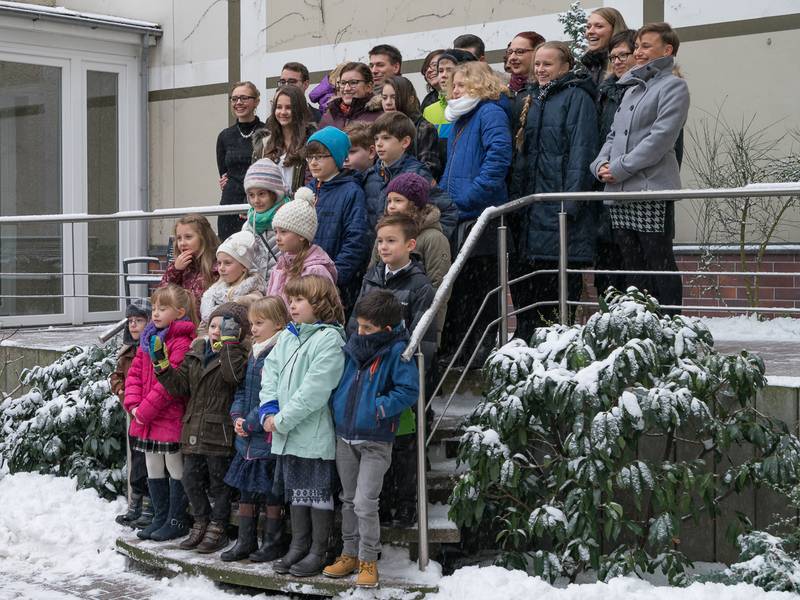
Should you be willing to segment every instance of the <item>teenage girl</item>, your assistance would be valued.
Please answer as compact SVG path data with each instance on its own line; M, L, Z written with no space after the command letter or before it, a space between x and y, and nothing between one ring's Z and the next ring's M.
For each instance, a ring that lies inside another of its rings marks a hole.
M173 231L173 260L168 266L162 277L160 287L171 283L187 289L194 296L195 306L199 306L202 295L218 278L218 273L215 254L219 243L219 239L206 218L198 214L189 214L176 221Z

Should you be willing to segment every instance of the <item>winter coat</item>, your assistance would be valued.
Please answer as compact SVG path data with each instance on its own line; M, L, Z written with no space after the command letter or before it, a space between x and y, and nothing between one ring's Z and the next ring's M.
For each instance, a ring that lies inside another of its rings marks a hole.
M254 261L254 269L260 276L266 280L270 277L271 273L275 266L280 255L280 251L277 246L276 238L274 230L270 229L265 230L261 235L257 233L250 220L246 220L242 227L242 231L249 231L256 239L256 249Z
M344 130L351 122L362 122L370 124L376 120L383 112L379 96L373 96L365 98L353 98L351 103L349 112L346 115L341 108L343 102L342 98L334 98L328 103L327 108L319 123L319 130L329 125ZM378 98L377 102L374 98Z
M245 298L258 299L266 293L267 283L259 273L252 273L239 283L233 286L226 283L221 279L206 290L202 297L200 305L200 316L203 323L208 324L211 314L218 306L226 302L234 302Z
M416 258L412 258L410 264L387 280L385 276L386 265L379 261L375 266L367 270L363 280L361 289L358 297L362 298L375 290L382 289L391 291L402 305L404 313L403 317L408 332L413 332L423 314L431 305L435 292L433 287L421 264ZM436 327L429 327L421 343L421 348L428 366L436 352L437 340L437 334ZM348 323L348 334L353 335L359 327L354 313Z
M506 179L512 156L512 143L508 116L500 101L483 100L468 114L461 117L455 122L448 140L448 161L439 186L453 198L459 210L459 222L477 218L485 208L504 204L508 199Z
M334 86L330 82L327 73L323 78L320 83L315 86L309 93L309 99L313 102L317 103L322 113L326 111L328 103L335 94L336 91Z
M261 407L274 400L278 400L280 410L274 417L274 430L272 438L272 453L276 455L291 455L303 458L330 460L335 459L335 437L329 402L331 394L338 384L344 368L344 356L342 350L344 343L344 331L339 325L322 323L308 324L289 324L281 334L275 347L265 359L260 396ZM264 415L259 419L263 423Z
M235 393L233 403L230 409L230 417L233 423L239 418L244 418L243 428L249 435L245 437L235 436L235 449L244 458L248 460L257 459L264 459L271 456L271 443L259 420L259 396L261 389L263 365L274 344L265 348L256 356L251 352L247 362L244 380Z
M240 384L244 381L249 343L225 343L218 353L210 353L210 341L205 338L197 338L179 368L170 368L157 375L159 381L170 393L190 397L184 415L181 436L181 451L185 454L195 454L225 456L232 455L235 435L229 414L234 395Z
M256 115L254 123L235 123L231 126L222 130L218 136L216 146L216 157L219 175L227 174L228 180L221 194L221 205L247 203L243 182L247 170L251 164L253 150L251 137L244 138L241 134L243 130L253 131L265 126Z
M303 263L303 268L300 276L317 275L328 279L336 285L337 273L335 265L331 259L322 248L313 244ZM288 307L288 298L285 293L285 286L289 279L289 270L296 255L283 252L279 257L277 265L270 275L266 293L267 296L281 296Z
M416 403L419 392L419 375L415 360L405 361L400 358L407 345L408 335L406 328L401 326L392 331L363 336L352 335L343 349L346 356L344 371L340 382L331 399L331 407L337 436L347 440L360 440L393 442L397 431L401 413Z
M453 126L444 116L444 112L447 105L447 101L446 96L440 94L435 101L430 103L429 105L422 109L424 118L436 128L438 139L445 142L449 139Z
M439 101L440 95L439 90L427 88L430 90L425 96L420 103L420 110L424 112L427 107Z
M171 283L183 288L190 292L194 296L196 305L199 307L202 296L206 289L218 279L218 265L215 260L212 267L213 281L207 285L195 259L182 271L175 268L174 261L170 262L162 277L159 287L163 287Z
M318 228L313 242L321 247L335 263L337 274L337 283L339 287L348 286L353 278L363 267L369 253L369 243L367 213L363 190L349 172L342 172L329 181L319 183L315 178L308 187L315 191Z
M594 51L586 52L580 59L582 70L594 84L594 91L596 95L600 86L606 78L609 61L608 55L609 55L608 49L601 49Z
M140 344L127 375L125 382L124 408L129 413L136 407L136 417L131 420L130 434L141 439L176 443L180 441L182 421L186 403L186 394L173 394L167 391L156 377L148 351ZM164 340L171 368L179 368L195 336L195 325L189 321L174 321L169 327Z
M125 382L127 374L138 349L138 344L136 345L123 345L120 349L117 356L117 360L114 372L109 376L111 392L117 396L122 402L124 398Z
M415 120L416 134L410 153L428 168L434 180L438 181L443 173L444 165L440 151L438 135L435 127L420 114Z
M511 198L517 198L535 193L592 191L593 181L587 172L587 166L592 160L599 146L594 84L590 79L570 72L552 83L541 99L539 83L533 83L516 98L515 124L519 123L526 98L532 97L524 128L524 146L515 153L510 188ZM562 202L535 202L524 213L518 223L515 237L520 255L529 260L558 261L559 250L558 215ZM596 235L595 215L598 210L589 203L566 201L565 206L568 217L569 248L568 255L570 261L592 262Z

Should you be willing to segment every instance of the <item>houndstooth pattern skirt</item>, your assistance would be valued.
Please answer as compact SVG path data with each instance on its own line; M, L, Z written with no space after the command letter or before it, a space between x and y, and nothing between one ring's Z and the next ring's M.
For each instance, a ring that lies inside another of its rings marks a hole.
M611 205L610 212L613 229L623 229L646 233L661 233L665 231L666 201L631 201L627 202Z

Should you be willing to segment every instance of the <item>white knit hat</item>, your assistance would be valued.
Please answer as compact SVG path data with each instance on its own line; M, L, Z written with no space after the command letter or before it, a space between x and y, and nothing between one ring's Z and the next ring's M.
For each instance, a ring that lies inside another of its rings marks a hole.
M233 234L222 242L217 249L217 254L221 253L225 253L229 255L246 268L248 272L256 270L255 261L257 248L256 247L257 241L254 236L250 231L244 230Z
M317 229L318 223L316 210L312 203L306 199L299 189L294 200L286 203L278 209L272 221L273 227L278 227L295 233L305 239L310 243L313 242Z

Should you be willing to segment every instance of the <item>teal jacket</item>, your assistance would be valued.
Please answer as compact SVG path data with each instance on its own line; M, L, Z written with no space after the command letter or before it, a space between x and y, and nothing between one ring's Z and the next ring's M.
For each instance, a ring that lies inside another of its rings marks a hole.
M314 324L290 324L281 334L276 345L266 358L263 368L260 401L262 407L274 400L278 401L279 411L274 417L275 430L272 437L272 453L276 455L291 455L304 458L333 460L335 456L335 436L329 401L332 392L337 386L344 370L344 329L338 325L318 323Z

